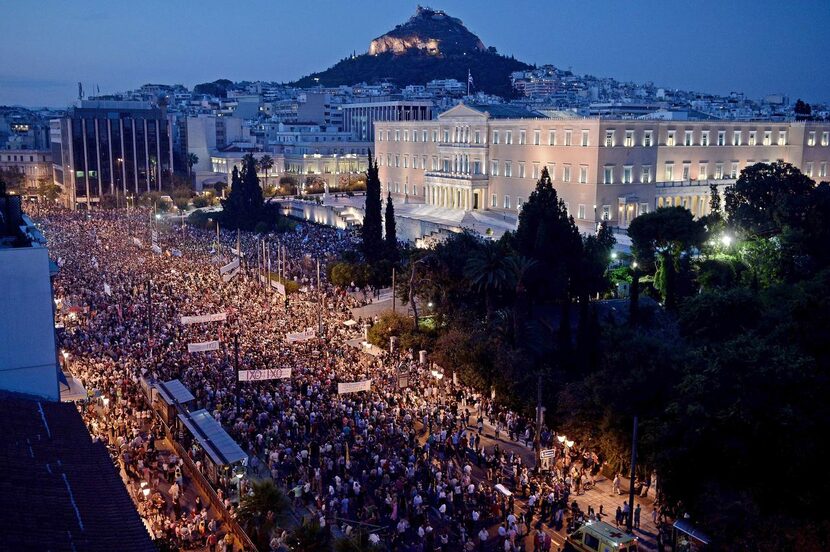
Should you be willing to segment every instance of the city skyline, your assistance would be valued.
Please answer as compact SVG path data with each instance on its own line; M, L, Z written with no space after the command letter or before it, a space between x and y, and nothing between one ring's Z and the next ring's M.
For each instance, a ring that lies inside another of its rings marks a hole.
M140 5L109 5L91 1L70 4L48 3L43 10L31 11L24 4L8 7L6 22L15 21L0 37L0 105L64 107L77 98L77 82L82 82L88 94L113 93L152 83L193 85L218 79L288 82L328 67L349 54L365 52L370 41L404 22L415 11L416 3L397 2L378 12L372 2L321 2L313 13L326 13L329 21L352 21L351 25L327 27L324 21L312 20L309 7L258 1L234 12L218 2L204 2L197 7L150 2ZM482 10L474 1L454 0L431 6L459 19L486 44L526 62L572 69L575 73L715 94L742 92L753 99L776 92L815 103L829 100L830 75L810 72L809 64L815 57L802 54L830 38L830 31L804 32L804 21L818 21L830 16L830 4L804 1L797 11L771 2L702 3L693 6L640 2L636 13L605 2L549 4L499 2ZM56 50L53 38L74 28L72 47ZM527 20L552 22L547 26L525 26Z

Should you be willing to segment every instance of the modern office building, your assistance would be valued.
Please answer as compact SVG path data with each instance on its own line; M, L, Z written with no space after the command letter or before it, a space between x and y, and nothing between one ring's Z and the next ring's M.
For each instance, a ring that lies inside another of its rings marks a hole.
M359 141L371 141L375 135L374 125L376 121L429 121L432 117L433 102L429 101L403 100L391 100L382 97L374 101L367 101L358 103L342 104L343 120L343 130L352 134Z
M54 181L64 189L68 204L73 208L79 204L91 205L107 194L135 195L169 186L172 182L173 156L172 123L164 108L147 102L127 101L81 101L62 118L51 120L50 136Z
M535 112L519 112L508 106L471 106L461 104L439 115L436 120L375 122L375 144L383 189L410 203L423 203L449 209L476 210L485 209L515 216L534 188L543 167L547 167L557 191L580 226L587 230L603 219L624 229L635 216L664 205L684 205L697 216L708 214L711 183L722 189L734 182L741 170L758 162L789 161L816 181L830 180L830 122L796 122L693 120L673 121L638 119L572 118L548 119Z

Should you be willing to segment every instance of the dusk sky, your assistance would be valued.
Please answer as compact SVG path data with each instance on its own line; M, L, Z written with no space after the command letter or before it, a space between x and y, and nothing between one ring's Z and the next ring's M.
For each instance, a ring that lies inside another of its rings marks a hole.
M229 1L146 0L139 2L77 0L71 1L5 1L0 26L0 104L64 107L76 98L78 80L89 92L97 85L103 94L133 89L147 82L192 85L217 79L288 81L327 67L354 51L364 53L371 40L410 18L418 2L382 2L375 0L288 2L259 0ZM716 93L743 91L753 99L777 91L813 102L830 100L827 45L830 41L830 1L700 0L693 2L653 1L509 1L445 0L431 5L459 18L488 45L528 63L549 64L589 74L639 82L653 81L658 86Z

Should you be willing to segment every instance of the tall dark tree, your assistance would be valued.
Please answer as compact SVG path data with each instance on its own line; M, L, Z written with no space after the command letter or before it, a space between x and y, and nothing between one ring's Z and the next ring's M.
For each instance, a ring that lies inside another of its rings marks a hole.
M630 224L628 232L632 240L632 249L640 270L648 273L660 268L663 285L660 290L667 308L673 308L678 298L678 273L681 255L689 252L692 248L701 246L705 238L705 229L702 223L696 220L688 209L676 205L676 207L664 207L637 217Z
M775 163L758 163L744 169L733 186L727 188L725 194L725 206L730 222L751 236L769 236L779 234L785 226L800 228L807 219L811 203L811 193L815 184L810 178L801 173L799 169L788 163L777 162Z
M559 198L553 186L547 168L544 168L535 189L531 194L527 202L523 204L515 237L515 248L519 254L537 261L539 267L528 277L528 291L540 301L564 303L568 301L572 292L571 283L577 273L582 253L582 240L573 219L568 215L564 202Z
M383 257L383 249L381 210L382 206L381 193L381 187L377 162L373 160L370 151L368 160L365 211L362 229L362 242L364 258L370 263L374 263Z
M396 227L394 207L391 193L389 191L386 205L384 222L385 230L385 241L386 257L391 263L395 263L399 260L398 243L396 233Z
M222 224L227 228L249 230L253 230L261 218L264 199L257 174L257 161L251 153L243 157L241 174L235 166L232 175L231 192L223 202Z

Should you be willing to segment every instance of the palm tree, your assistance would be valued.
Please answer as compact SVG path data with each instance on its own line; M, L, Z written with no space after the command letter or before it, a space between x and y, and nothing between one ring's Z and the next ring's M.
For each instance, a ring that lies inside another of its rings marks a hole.
M321 550L328 550L330 535L327 529L322 528L316 521L308 523L304 523L291 532L287 541L293 551L298 552L317 552Z
M527 291L526 282L529 272L537 266L537 261L521 255L512 255L506 259L507 269L512 283L515 287L515 299L513 305L513 324L514 340L518 341L520 333L520 322L527 313L526 305L527 303Z
M265 173L264 188L267 188L268 182L268 171L274 166L274 162L270 155L265 154L258 160L259 169Z
M506 258L499 244L488 240L468 260L464 269L464 275L470 282L470 286L485 293L486 315L486 322L490 322L494 309L494 300L495 294L504 289L509 280Z
M191 181L192 179L192 167L198 163L199 159L197 155L191 152L187 154L188 176L188 180Z
M256 529L267 534L270 530L275 519L285 513L289 503L283 491L277 487L271 478L251 482L251 492L241 498L238 513L238 518L247 532Z

